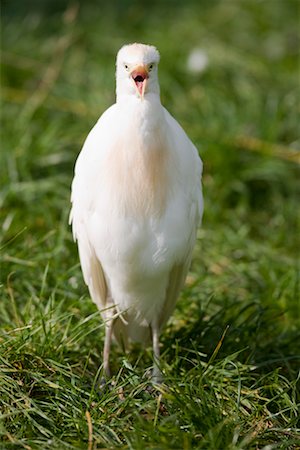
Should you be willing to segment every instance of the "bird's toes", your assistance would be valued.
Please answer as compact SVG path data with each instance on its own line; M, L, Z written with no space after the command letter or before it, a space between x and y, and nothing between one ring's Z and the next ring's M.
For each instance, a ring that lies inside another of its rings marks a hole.
M114 382L110 379L104 376L102 376L99 381L98 383L98 387L101 394L103 394L107 392L112 390L114 386Z

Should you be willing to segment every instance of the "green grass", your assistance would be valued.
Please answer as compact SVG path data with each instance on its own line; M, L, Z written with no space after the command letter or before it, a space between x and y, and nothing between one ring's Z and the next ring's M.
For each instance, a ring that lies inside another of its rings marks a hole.
M0 449L74 449L78 448L181 449L299 449L299 320L299 225L297 215L299 199L299 2L290 0L239 0L172 2L115 2L114 8L89 1L83 3L77 15L75 7L49 0L44 2L5 2L2 17L2 87L1 194L0 409ZM150 350L134 349L126 356L117 348L113 349L114 386L101 393L96 385L101 375L101 354L104 334L103 325L83 283L77 253L68 224L69 198L74 162L88 132L99 116L114 100L114 59L119 46L132 40L156 44L161 52L160 79L163 103L184 127L199 149L205 165L204 178L205 213L190 274L175 311L162 336L162 366L167 387L151 393L145 373L152 363ZM186 69L187 56L194 47L201 47L208 54L209 64L204 74L189 74Z

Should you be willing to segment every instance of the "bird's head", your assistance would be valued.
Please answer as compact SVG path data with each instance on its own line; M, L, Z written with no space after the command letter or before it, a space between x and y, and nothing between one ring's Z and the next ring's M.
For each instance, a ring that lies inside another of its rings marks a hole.
M155 94L159 95L159 88L157 71L159 60L159 53L155 47L147 45L134 43L136 44L125 45L119 50L116 63L117 99L123 96L133 95L141 99L149 93Z

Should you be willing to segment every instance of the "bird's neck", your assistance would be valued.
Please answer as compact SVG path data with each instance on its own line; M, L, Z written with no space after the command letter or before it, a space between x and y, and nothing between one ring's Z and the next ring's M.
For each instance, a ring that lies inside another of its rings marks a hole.
M135 130L138 134L143 134L146 129L148 133L155 132L156 128L161 128L164 119L163 114L163 109L161 104L159 95L151 93L147 93L143 99L137 97L132 95L122 96L117 100L117 105L123 118L122 121L125 127L131 128L133 126Z
M117 205L118 212L122 211L127 214L143 217L149 215L160 215L164 209L169 193L170 179L172 175L169 170L171 157L166 130L164 110L160 102L159 96L146 95L143 100L139 100L132 96L125 101L124 97L118 100L116 106L116 141L109 155L104 173L110 175L107 179L107 184L110 191L109 197L112 203Z
M148 92L144 95L143 99L135 93L129 92L131 93L123 93L125 92L120 93L117 89L116 98L116 103L121 106L126 105L129 107L138 107L142 108L145 104L150 103L154 105L161 105L159 93L155 92Z

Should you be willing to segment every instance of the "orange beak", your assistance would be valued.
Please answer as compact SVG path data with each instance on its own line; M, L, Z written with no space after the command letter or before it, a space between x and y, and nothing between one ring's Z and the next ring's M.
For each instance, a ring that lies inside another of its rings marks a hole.
M134 68L131 73L131 76L138 92L142 99L143 99L147 83L149 76L147 68L143 65L141 65Z

